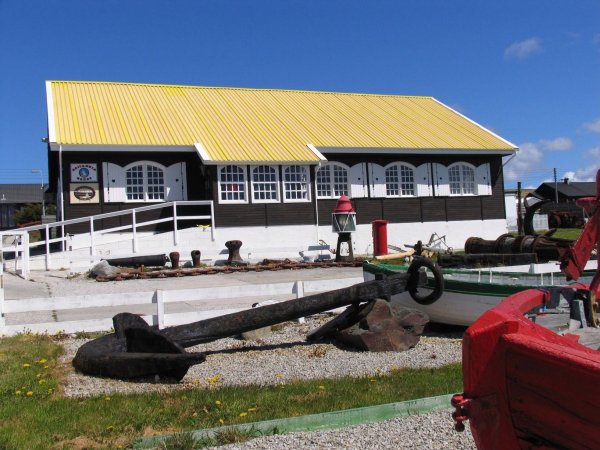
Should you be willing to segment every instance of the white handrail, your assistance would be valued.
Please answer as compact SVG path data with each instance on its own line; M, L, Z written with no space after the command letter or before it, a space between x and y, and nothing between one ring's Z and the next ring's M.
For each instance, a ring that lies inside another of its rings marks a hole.
M178 238L178 221L195 220L210 222L211 232L211 241L215 241L215 233L214 206L213 201L179 201L175 202L168 202L86 217L66 220L47 224L31 226L0 232L0 238L4 235L13 235L17 234L25 237L26 242L21 244L22 254L22 268L27 271L30 252L30 248L43 247L45 251L45 262L46 270L49 270L51 250L50 243L61 242L61 247L64 252L68 244L69 235L65 231L65 226L77 224L87 223L90 238L89 245L83 247L89 247L91 257L97 254L97 237L108 233L125 230L131 230L132 236L131 238L133 253L138 253L138 238L137 233L139 228L159 223L173 222L172 230L174 242L177 246ZM99 228L97 221L127 215L131 215L131 224L107 228ZM139 213L153 210L170 208L170 217L143 221L139 222ZM200 215L194 214L186 215L176 209L181 206L210 206L210 215ZM29 243L29 232L39 231L42 238L36 242ZM52 230L56 230L58 237L50 238ZM0 245L0 252L13 250L4 249Z

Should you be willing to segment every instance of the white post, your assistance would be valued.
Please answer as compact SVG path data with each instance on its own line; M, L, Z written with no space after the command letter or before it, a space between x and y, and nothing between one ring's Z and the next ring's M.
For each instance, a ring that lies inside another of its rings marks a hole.
M50 241L49 243L50 237L50 231L49 226L47 223L45 226L45 270L49 270L50 249Z
M63 165L62 152L62 144L59 147L59 186L58 191L60 195L59 196L61 220L61 224L62 250L64 253L65 249L65 243L66 245L65 237L64 220L65 222L64 201L64 197L63 174L63 168L62 163Z
M164 290L156 290L154 295L153 302L156 303L156 317L153 324L158 326L159 330L164 328Z
M178 237L177 218L177 213L176 206L177 202L173 202L173 221L174 245L177 246L178 244Z
M296 299L303 297L304 297L304 282L302 281L296 281L294 285L295 295L296 293ZM297 319L298 323L305 323L305 321L304 317L301 317Z
M92 257L92 261L96 253L95 250L94 226L94 220L93 216L90 216L89 220L90 224L90 256Z
M5 327L5 321L3 309L4 297L4 268L3 245L3 236L0 232L0 327Z
M214 204L213 201L210 201L211 221L211 239L214 243L215 239L215 226L214 211L214 207L213 209Z
M21 249L22 261L22 274L23 278L27 280L29 277L29 255L30 251L29 246L29 235L26 230L21 236L21 245L22 251Z
M132 231L133 249L133 253L137 253L138 251L137 230L136 213L135 209L132 209Z

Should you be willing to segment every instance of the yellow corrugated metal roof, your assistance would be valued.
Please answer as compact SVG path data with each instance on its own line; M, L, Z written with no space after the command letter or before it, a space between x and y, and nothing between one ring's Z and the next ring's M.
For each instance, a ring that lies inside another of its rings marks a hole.
M84 145L191 146L199 142L208 160L216 161L319 161L318 155L306 145L311 144L318 148L412 149L443 150L514 150L515 146L430 97L259 89L224 88L103 82L49 81L48 88L50 136L53 143L67 145Z

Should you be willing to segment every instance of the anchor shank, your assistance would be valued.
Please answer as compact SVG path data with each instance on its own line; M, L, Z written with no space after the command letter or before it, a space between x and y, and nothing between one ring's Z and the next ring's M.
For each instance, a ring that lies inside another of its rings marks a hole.
M360 283L349 287L255 308L191 323L167 328L160 331L166 336L175 341L183 347L188 347L271 325L326 311L351 304L370 301L376 298L389 298L395 294L404 292L411 275L407 273L398 273L381 280L376 280ZM419 285L424 284L426 277L425 273L419 273Z

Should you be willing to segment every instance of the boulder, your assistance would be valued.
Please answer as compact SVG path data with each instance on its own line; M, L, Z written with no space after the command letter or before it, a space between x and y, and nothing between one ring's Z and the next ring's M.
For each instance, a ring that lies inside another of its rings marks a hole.
M96 277L101 276L107 277L116 276L120 271L120 269L116 267L110 265L106 260L103 260L98 263L91 269L91 273Z

